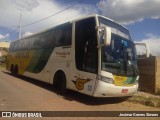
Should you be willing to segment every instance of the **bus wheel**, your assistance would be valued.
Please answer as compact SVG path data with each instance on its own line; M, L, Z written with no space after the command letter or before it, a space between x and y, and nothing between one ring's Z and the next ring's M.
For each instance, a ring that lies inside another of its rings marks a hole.
M14 75L18 75L18 66L16 65L14 69Z
M61 71L58 71L55 75L53 85L57 91L61 94L65 94L67 92L66 83L66 78L65 74Z
M11 74L14 75L14 65L12 63L10 70Z

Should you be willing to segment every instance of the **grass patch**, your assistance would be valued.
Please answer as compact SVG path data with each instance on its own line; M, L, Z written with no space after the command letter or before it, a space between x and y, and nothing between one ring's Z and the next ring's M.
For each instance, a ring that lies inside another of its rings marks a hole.
M138 103L148 106L156 107L160 107L160 98L154 97L150 97L146 96L148 97L136 95L128 99L129 102Z
M158 87L157 86L156 95L160 95L160 88Z

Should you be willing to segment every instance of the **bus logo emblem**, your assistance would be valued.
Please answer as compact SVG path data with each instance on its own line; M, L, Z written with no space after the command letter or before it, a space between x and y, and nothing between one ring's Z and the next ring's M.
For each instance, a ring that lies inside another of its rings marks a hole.
M83 90L84 88L84 84L90 81L92 79L86 78L88 79L83 79L76 77L77 78L75 82L75 80L72 80L72 81L75 85L78 90Z

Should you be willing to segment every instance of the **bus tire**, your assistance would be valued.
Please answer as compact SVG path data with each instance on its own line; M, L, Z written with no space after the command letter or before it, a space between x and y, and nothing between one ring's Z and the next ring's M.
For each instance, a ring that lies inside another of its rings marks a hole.
M66 83L66 76L64 74L60 77L62 77L62 84L60 89L60 93L63 94L65 94L67 92Z
M10 68L10 71L13 76L14 74L14 65L12 64Z
M54 79L53 85L60 94L65 94L67 92L66 83L66 77L64 73L65 72L59 71L57 72L56 73Z
M14 75L17 76L18 74L18 66L16 65L14 69Z

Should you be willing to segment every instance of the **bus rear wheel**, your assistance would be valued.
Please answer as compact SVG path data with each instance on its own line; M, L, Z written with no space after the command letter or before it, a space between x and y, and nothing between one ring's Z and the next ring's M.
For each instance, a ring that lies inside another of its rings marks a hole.
M11 74L14 75L14 65L12 63L10 70Z
M18 75L18 66L16 65L14 69L14 75Z
M54 88L58 91L57 92L61 94L65 94L67 92L66 83L66 76L65 75L62 71L58 71L55 75L53 84Z
M14 76L18 75L18 66L16 65L17 66L12 65L11 66L10 70L12 75Z

